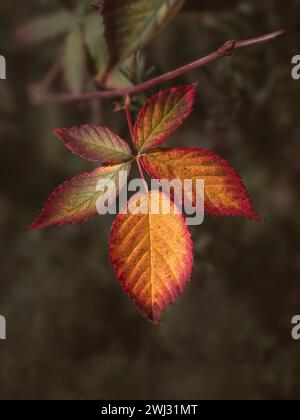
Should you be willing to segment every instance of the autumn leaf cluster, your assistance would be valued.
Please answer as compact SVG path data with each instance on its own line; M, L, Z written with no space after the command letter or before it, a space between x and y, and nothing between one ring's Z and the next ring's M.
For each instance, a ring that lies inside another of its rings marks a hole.
M204 199L205 213L214 216L235 216L245 217L257 221L261 220L254 210L240 176L228 162L212 152L193 148L165 148L159 147L179 129L193 110L196 93L195 85L177 87L160 92L147 100L140 112L133 130L129 119L129 126L135 150L131 151L128 143L108 128L103 126L87 125L64 129L56 129L52 133L64 142L65 146L73 153L91 162L102 164L99 168L71 179L60 186L51 194L38 217L29 230L86 221L97 214L96 203L104 190L97 190L98 181L105 178L113 181L117 191L120 185L119 178L121 172L130 172L132 165L135 161L154 179L181 180L189 179L193 181L193 199L196 193L196 180L203 180L205 188ZM119 213L112 228L110 243L110 259L124 290L131 298L145 317L157 325L164 311L182 292L186 283L190 279L193 263L193 242L183 214L175 211L175 205L171 198L159 191L148 190L134 195L126 205L126 210ZM166 203L171 210L168 215L162 211L152 212L153 202L161 210ZM148 209L145 215L130 208L139 209L145 202Z

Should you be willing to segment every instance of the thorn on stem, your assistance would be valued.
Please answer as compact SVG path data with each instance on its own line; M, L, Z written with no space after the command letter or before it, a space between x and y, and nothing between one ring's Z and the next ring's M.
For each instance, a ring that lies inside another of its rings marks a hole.
M236 44L237 41L233 40L229 41L228 41L224 44L218 49L217 54L222 57L225 56L231 56L235 48Z

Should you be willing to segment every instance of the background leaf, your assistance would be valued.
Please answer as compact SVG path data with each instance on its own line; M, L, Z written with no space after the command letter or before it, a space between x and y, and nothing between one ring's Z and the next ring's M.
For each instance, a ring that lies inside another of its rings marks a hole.
M102 192L96 190L98 182L102 179L109 178L115 182L118 188L120 171L130 171L130 163L124 163L124 164L105 166L95 169L94 171L82 174L67 181L58 187L51 195L45 204L40 214L34 223L27 230L39 229L57 225L72 224L86 221L97 214L96 204Z
M228 162L212 152L198 149L192 149L184 148L182 149L159 149L155 151L151 151L148 155L141 158L142 165L152 178L159 179L169 179L167 180L180 179L183 183L184 179L205 180L205 212L214 216L243 216L258 221L262 220L253 209L250 199L240 177L233 167Z
M84 36L85 42L88 52L93 60L95 73L101 79L106 71L108 60L108 53L106 44L104 36L104 28L102 16L97 13L93 13L86 16L83 23L84 31Z
M133 86L133 84L129 77L127 75L127 69L131 70L133 66L133 62L132 58L130 58L127 60L121 65L112 70L109 74L104 80L104 84L107 89L117 89L131 87Z
M53 130L54 135L64 141L65 146L75 154L83 158L93 162L112 163L127 161L131 158L131 153L130 148L127 143L109 129L105 127L93 125L83 125L72 128L58 129Z
M85 55L83 37L81 25L77 24L72 30L67 37L66 41L63 64L65 78L67 85L71 91L75 93L79 93L82 91L84 83L86 66Z
M183 289L191 274L193 259L193 245L190 233L181 214L174 214L174 206L166 196L157 191L151 191L147 194L135 194L127 205L127 211L133 203L142 205L146 204L150 210L147 214L137 214L131 213L118 215L113 227L111 235L110 247L111 261L124 289L147 319L154 323L158 324L162 313L170 303L174 302ZM152 214L151 199L161 207L170 204L171 214Z
M109 71L118 63L122 62L126 59L133 53L145 46L174 16L184 4L184 0L116 0L112 1L108 0L103 0L102 14L104 18L105 32L110 56Z
M167 140L181 126L191 113L193 108L196 91L194 84L188 86L182 86L164 91L158 93L148 100L140 112L135 127L135 132L134 141L136 149L141 153L157 146Z
M130 58L111 71L109 75L104 79L108 65L109 59L108 51L104 34L103 17L98 13L92 13L85 17L83 23L85 44L87 48L87 52L91 60L93 74L98 82L102 83L106 88L115 89L126 87L131 87L132 83L126 75L123 69L127 68L131 69L133 65L133 60Z
M28 44L38 44L61 35L65 34L70 31L75 24L77 17L73 14L65 10L60 11L56 12L50 14L38 17L33 20L18 27L16 31L17 36L24 42Z

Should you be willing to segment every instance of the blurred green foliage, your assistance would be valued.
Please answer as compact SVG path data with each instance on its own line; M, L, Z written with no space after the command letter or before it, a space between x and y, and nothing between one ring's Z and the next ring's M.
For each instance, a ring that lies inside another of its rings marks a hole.
M193 116L172 142L173 146L195 146L215 151L234 164L244 179L256 209L267 221L257 225L246 220L206 218L204 225L193 229L196 259L192 280L179 300L166 314L161 327L154 327L141 318L116 282L108 257L108 240L112 217L97 218L85 225L28 233L23 230L31 222L50 191L64 180L92 167L65 150L50 134L50 128L93 122L106 124L127 139L128 135L124 113L113 113L113 103L109 101L66 105L33 106L28 99L28 86L40 79L56 58L62 42L50 42L42 46L26 48L15 38L15 28L35 16L62 8L58 0L11 1L0 4L0 51L8 61L8 80L0 83L0 136L1 154L0 177L1 280L0 313L7 318L7 341L0 341L0 398L39 399L129 398L288 399L300 396L300 344L291 340L291 317L300 312L299 191L300 122L299 117L300 83L291 79L291 57L300 53L300 35L244 51L184 77L178 83L199 81L199 98ZM186 6L168 27L147 49L149 61L156 64L160 73L207 54L228 39L249 37L293 24L300 13L299 0L281 0L204 1L187 0Z

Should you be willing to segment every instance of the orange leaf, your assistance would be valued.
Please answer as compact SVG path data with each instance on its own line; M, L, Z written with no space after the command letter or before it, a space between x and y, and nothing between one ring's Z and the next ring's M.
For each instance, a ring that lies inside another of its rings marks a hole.
M176 214L174 206L168 197L157 191L151 191L147 193L140 193L133 196L126 206L127 214L119 214L112 229L110 244L110 251L111 261L124 289L147 319L158 325L162 313L170 303L174 302L183 289L190 276L193 262L193 245L190 233L181 214ZM146 214L138 214L138 210L131 207L133 206L148 207L149 211L145 211ZM167 215L161 210L166 206L170 206L171 211ZM157 205L158 211L154 211Z
M150 98L140 112L135 127L134 143L137 150L141 153L158 146L169 138L173 134L177 131L180 126L184 123L192 111L195 99L196 92L195 85L183 86L162 91Z
M152 178L161 180L166 179L170 181L178 179L183 183L185 179L200 180L204 180L205 196L205 212L215 216L240 216L247 217L256 221L262 221L261 217L257 215L253 208L246 190L239 175L235 170L228 162L212 152L198 149L183 148L181 149L159 149L150 152L146 155L141 157L141 161L145 169ZM193 194L195 199L195 184Z

